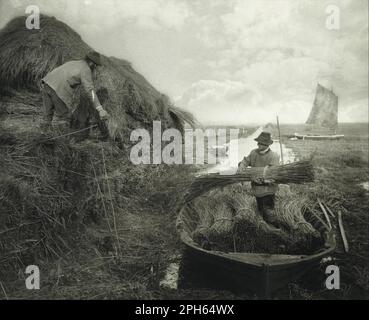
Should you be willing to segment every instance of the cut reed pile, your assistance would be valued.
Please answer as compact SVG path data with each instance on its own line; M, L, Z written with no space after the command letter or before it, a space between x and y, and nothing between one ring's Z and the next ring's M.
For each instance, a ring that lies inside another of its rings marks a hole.
M41 101L39 91L40 81L45 75L56 67L70 60L82 59L88 51L93 50L81 38L79 34L64 23L52 17L42 15L40 20L41 30L34 29L30 30L25 27L25 17L17 17L10 21L0 32L0 100L21 101L26 104L31 101L29 109L41 110ZM97 68L95 79L96 90L105 89L108 93L104 106L111 116L108 126L112 137L119 137L124 140L129 140L128 130L139 127L149 128L153 120L161 120L163 129L170 127L176 127L181 130L185 122L193 123L193 117L188 113L180 111L173 107L168 98L159 92L141 75L134 70L128 61L111 57L102 56L102 67ZM83 94L77 94L74 104L89 104L87 97ZM9 105L10 113L13 106Z
M0 279L9 297L25 297L23 274L26 266L33 264L39 265L43 275L42 293L38 291L38 297L77 298L93 296L97 290L96 281L106 284L119 283L125 290L121 297L136 298L136 286L142 292L138 297L151 298L150 287L159 283L160 277L176 247L176 235L172 227L174 208L182 194L178 187L178 180L187 179L192 173L190 166L148 165L140 166L129 164L128 153L108 142L94 142L72 143L66 138L57 138L39 134L37 129L24 131L23 121L19 126L13 121L0 122ZM87 291L81 295L80 290Z
M86 225L93 223L109 224L113 230L111 202L116 208L119 204L115 198L115 194L108 189L104 178L105 166L101 153L103 145L99 144L71 144L68 140L61 138L57 139L31 132L19 133L0 127L0 236L0 262L2 267L0 271L0 278L7 279L16 278L18 270L37 261L41 264L46 260L58 259L67 253L76 250L75 246L85 234ZM113 159L114 149L105 149L106 157Z
M321 234L311 223L306 220L310 212L310 208L313 204L307 197L291 192L287 185L281 185L276 195L275 213L280 229L265 222L258 210L255 197L251 193L251 188L249 184L237 184L225 187L222 191L211 191L208 195L199 197L187 204L187 209L183 217L185 222L192 211L192 224L186 226L192 235L194 240L205 249L225 251L264 253L307 254L313 252L323 244L323 239ZM220 220L225 223L219 228ZM197 225L196 220L200 221Z
M178 180L189 175L189 167L163 166L136 166L127 164L122 150L107 143L87 143L75 144L63 139L46 141L46 137L35 133L15 134L0 127L0 169L0 280L9 298L35 298L34 293L24 289L24 275L25 267L32 264L38 265L42 273L42 289L36 293L38 298L73 299L89 298L99 294L98 298L152 299L173 252L177 249L176 235L172 227L173 215L169 207L172 201L176 202L180 195L177 189ZM123 288L122 292L108 293L116 286ZM95 283L104 283L103 288Z
M290 183L299 184L314 181L314 173L312 164L310 160L305 160L297 162L289 164L277 166L273 166L262 168L248 168L243 171L242 174L229 175L211 174L199 177L192 183L187 192L185 200L189 201L215 188L224 187L231 184L255 180L259 178L269 180L273 180L277 183L283 183L281 184Z

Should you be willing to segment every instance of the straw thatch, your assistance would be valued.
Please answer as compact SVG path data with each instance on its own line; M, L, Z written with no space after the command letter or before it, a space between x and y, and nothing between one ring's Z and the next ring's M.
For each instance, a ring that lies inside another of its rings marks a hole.
M25 26L25 17L18 17L10 21L0 32L0 100L12 98L28 103L37 109L41 110L41 101L39 93L40 79L56 67L68 61L83 58L88 51L93 50L81 39L80 35L63 22L59 21L53 17L41 16L40 25L40 30L28 30ZM111 116L108 126L112 137L120 136L125 139L129 138L127 130L139 127L149 128L153 120L161 120L163 129L173 126L183 130L183 121L193 122L192 117L187 113L179 112L173 113L173 108L167 98L159 92L141 75L134 70L128 61L111 57L102 56L103 67L97 68L95 83L96 89L107 90L108 94L104 106ZM84 95L76 94L75 104L88 104Z

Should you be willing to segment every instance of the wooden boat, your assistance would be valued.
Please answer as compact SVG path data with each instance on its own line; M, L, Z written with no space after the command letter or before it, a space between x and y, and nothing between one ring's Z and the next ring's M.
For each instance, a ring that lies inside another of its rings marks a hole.
M328 232L324 246L316 252L310 255L263 254L259 253L240 253L213 251L203 249L192 239L191 234L197 227L196 222L188 218L190 208L185 205L180 212L177 221L177 229L180 235L180 239L185 246L185 255L194 267L194 272L202 272L203 276L208 278L208 283L214 285L215 281L219 287L239 292L248 292L265 298L270 297L271 293L302 277L309 271L319 266L323 258L332 254L336 246L335 238L333 232Z
M323 135L305 134L301 134L295 133L294 137L298 138L296 139L309 140L337 140L345 137L343 136L345 135Z

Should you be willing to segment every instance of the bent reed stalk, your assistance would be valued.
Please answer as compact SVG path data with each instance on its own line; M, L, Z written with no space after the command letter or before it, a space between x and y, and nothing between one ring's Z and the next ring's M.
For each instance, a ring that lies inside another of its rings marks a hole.
M220 188L232 184L241 182L252 181L258 178L262 178L266 180L273 180L277 183L281 183L285 184L290 183L299 184L314 181L314 175L313 166L310 160L305 160L296 162L289 164L276 166L252 168L248 168L241 174L229 175L211 174L196 178L194 182L190 186L185 197L185 201L188 202L201 195L215 188Z

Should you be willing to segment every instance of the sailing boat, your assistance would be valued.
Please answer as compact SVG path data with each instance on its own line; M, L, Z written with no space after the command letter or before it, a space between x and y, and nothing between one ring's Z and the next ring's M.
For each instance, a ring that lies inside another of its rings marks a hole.
M317 86L316 93L312 109L308 118L306 122L305 130L306 132L301 134L295 133L295 138L301 139L318 140L330 140L339 139L344 137L344 135L336 135L338 124L338 97L333 91L328 89L324 87L318 83Z

